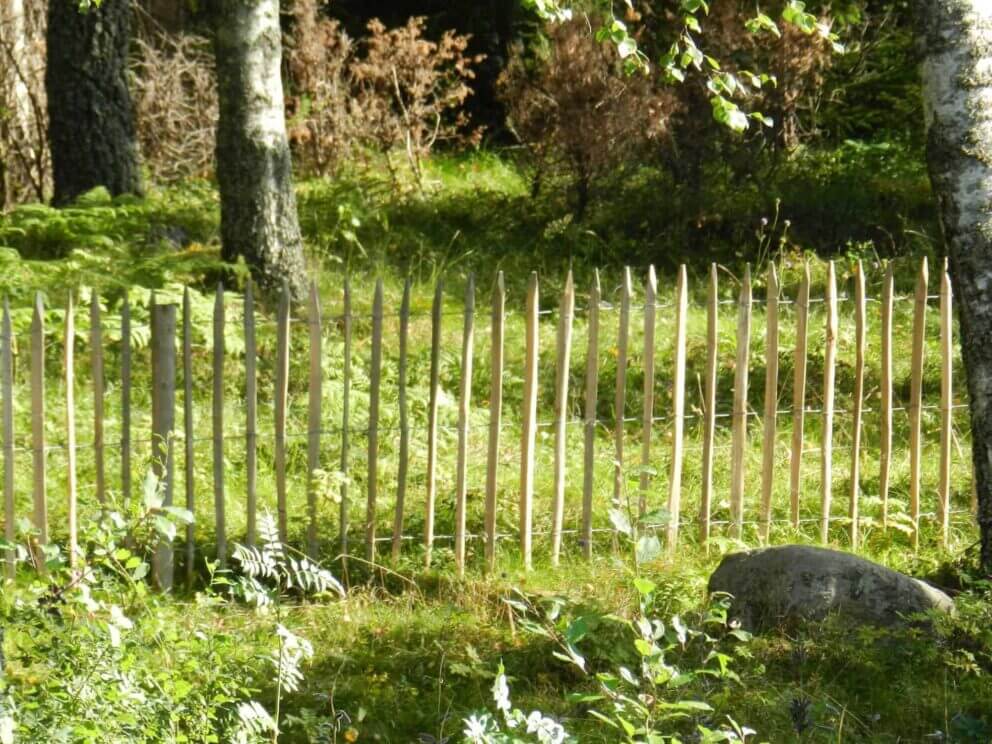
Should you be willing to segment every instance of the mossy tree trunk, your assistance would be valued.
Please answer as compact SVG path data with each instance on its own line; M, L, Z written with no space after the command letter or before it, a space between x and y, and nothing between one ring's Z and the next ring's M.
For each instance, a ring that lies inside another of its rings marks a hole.
M133 105L128 86L127 63L131 36L132 7L129 0L106 0L81 12L78 0L50 0L48 12L46 84L55 204L65 204L94 187L105 186L111 194L140 193L141 187Z
M948 250L960 322L962 351L967 375L973 443L973 459L978 499L978 521L981 532L981 561L986 570L992 570L992 4L986 0L917 0L918 39L922 61L922 74L927 135L927 158L931 181L938 202L943 231Z
M291 159L286 130L281 75L281 37L278 0L215 0L213 8L215 24L215 49L220 109L216 145L217 175L221 199L222 253L229 262L243 255L259 284L271 290L287 280L295 297L305 297L305 266L292 177Z

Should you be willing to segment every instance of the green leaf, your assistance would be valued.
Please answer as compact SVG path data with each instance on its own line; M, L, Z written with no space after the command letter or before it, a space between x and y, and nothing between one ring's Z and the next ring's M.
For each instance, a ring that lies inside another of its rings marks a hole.
M159 515L154 518L154 527L156 532L164 539L169 542L172 542L175 538L177 529L175 524L165 517Z
M626 513L619 509L614 508L609 510L609 518L615 529L619 532L629 537L633 537L633 529Z
M634 579L634 586L635 588L641 596L646 597L650 595L656 588L656 584L648 579L639 577Z
M642 564L647 563L657 558L662 553L662 548L659 538L653 535L644 535L637 540L636 551L637 562Z

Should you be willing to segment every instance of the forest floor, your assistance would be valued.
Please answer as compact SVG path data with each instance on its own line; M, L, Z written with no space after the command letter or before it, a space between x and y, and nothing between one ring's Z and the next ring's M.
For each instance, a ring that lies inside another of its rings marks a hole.
M709 221L669 199L654 207L664 180L648 171L615 185L581 225L569 218L566 197L554 192L533 200L526 174L509 159L490 153L431 161L425 192L397 192L366 173L304 183L299 188L301 220L317 277L325 322L324 419L341 423L343 273L349 273L355 315L351 422L359 430L368 417L369 317L375 279L383 278L388 309L384 338L395 340L404 277L412 278L409 386L413 428L425 426L430 364L430 305L436 281L444 281L437 520L438 535L452 533L462 309L468 273L478 285L471 431L485 431L490 375L487 300L497 270L507 281L505 462L500 470L500 532L512 532L516 523L524 292L531 271L539 271L543 307L539 379L554 380L554 326L566 271L572 268L577 283L577 311L568 409L572 418L581 417L587 319L582 309L595 268L600 270L606 304L602 317L599 416L604 422L597 437L596 528L608 529L612 482L617 289L622 265L636 266L624 445L632 493L640 476L644 270L649 262L659 266L659 304L672 302L677 263L686 262L690 281L686 449L682 514L687 523L677 557L662 555L639 565L624 540L597 538L594 560L583 562L575 540L566 540L562 568L553 568L539 536L534 571L524 571L512 540L501 541L496 572L482 574L481 542L469 544L469 578L458 580L450 542L439 540L431 570L423 570L422 535L425 441L414 436L406 533L415 537L399 562L371 572L353 561L349 597L339 601L288 603L280 620L315 646L300 689L281 701L286 741L458 741L465 717L494 706L490 690L501 664L510 680L515 705L555 715L582 741L624 741L624 735L589 715L598 674L639 664L627 622L639 613L644 593L634 579L649 578L651 613L672 627L701 622L707 610L705 581L722 553L759 543L755 520L761 464L760 420L754 419L746 459L748 524L740 542L725 533L729 502L730 458L717 457L713 514L717 524L709 549L697 542L708 265L719 261L721 306L717 411L730 408L735 365L735 302L745 261L755 264L750 410L762 411L764 390L764 264L775 258L785 299L794 298L804 261L810 261L814 297L822 297L827 257L835 258L841 299L831 543L848 546L847 492L849 490L854 319L851 309L856 261L864 262L869 297L878 300L885 261L892 259L897 286L894 321L895 349L910 348L913 303L908 300L922 259L931 259L931 295L940 267L920 169L908 164L899 172L875 170L873 187L851 192L877 153L815 155L781 179L781 199L716 192ZM877 452L880 369L878 303L869 303L862 483L862 555L931 581L957 594L958 615L931 630L851 630L838 622L807 626L731 644L730 650L674 644L668 660L686 674L685 682L664 689L672 701L704 699L712 711L671 710L670 732L723 725L728 717L758 731L756 741L986 741L992 736L992 610L989 583L972 574L976 531L968 513L972 494L965 409L956 410L951 486L954 519L947 547L940 547L933 519L923 521L920 551L913 551L906 531L909 492L908 416L896 414L889 529L881 529ZM232 428L224 459L229 542L241 542L244 532L242 272L224 272L217 261L216 193L200 183L153 192L146 200L111 202L95 193L75 209L26 207L0 219L0 291L9 295L19 348L26 349L33 290L44 291L52 333L48 370L50 519L55 536L65 536L65 384L61 383L60 331L69 287L77 289L79 442L91 438L87 300L93 287L103 298L107 359L107 441L115 441L119 428L119 322L115 319L126 289L134 310L136 432L146 432L150 410L147 342L147 292L178 301L185 284L193 288L195 480L198 549L208 558L214 553L211 403L212 283L223 277L229 286L225 361L225 421ZM145 603L148 621L192 638L207 627L213 635L210 648L194 646L189 684L242 663L245 687L271 708L276 692L260 659L273 650L272 619L203 589L208 571L197 563L198 590ZM352 441L351 470L337 473L341 443L336 435L323 439L319 514L327 566L340 576L334 555L341 483L348 482L353 526L364 524L365 438ZM307 332L296 324L290 377L290 542L303 544L307 485ZM819 504L819 455L812 451L802 464L803 517L798 531L788 524L790 416L779 416L771 543L814 543ZM271 321L259 323L260 382L259 504L272 510L276 504L271 436L274 333ZM655 411L663 418L671 407L673 312L659 312ZM535 534L547 532L553 486L552 428L541 426L536 484ZM824 304L810 306L808 406L817 410L824 362ZM380 451L379 535L391 534L397 438L384 435ZM671 461L670 422L661 421L653 435L651 500L663 505ZM936 511L937 410L924 415L923 512ZM469 533L482 531L485 437L471 437ZM792 402L794 309L782 306L779 409ZM15 683L42 667L38 640L28 632L7 638ZM931 307L924 369L924 404L940 398L937 310ZM386 343L381 427L396 429L397 347ZM79 450L81 520L95 520L101 511L92 492L95 463L88 448ZM18 515L31 513L30 451L19 454L16 473ZM896 405L909 399L910 354L899 351L893 368ZM571 468L567 492L566 527L577 526L581 501L581 472ZM586 673L555 655L579 622L576 644L588 663ZM31 420L26 403L15 410L17 442L26 444ZM822 235L821 224L847 213L848 236ZM555 390L541 385L538 419L551 420ZM567 443L570 461L580 462L582 427L570 427ZM111 499L119 499L119 456L108 452ZM788 194L813 194L825 204L793 208ZM136 442L134 479L149 458L147 441ZM720 419L716 447L729 449L730 419ZM820 441L820 416L807 417L809 445ZM17 364L15 385L26 392L29 364ZM11 613L18 592L9 592L3 606ZM734 674L710 674L725 662Z

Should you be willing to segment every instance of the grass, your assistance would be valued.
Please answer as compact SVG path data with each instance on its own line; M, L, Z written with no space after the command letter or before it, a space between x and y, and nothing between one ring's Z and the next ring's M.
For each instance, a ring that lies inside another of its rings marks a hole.
M584 564L574 534L566 536L563 570L549 567L547 536L553 487L554 331L565 272L571 264L579 290L568 403L566 529L578 528L582 493L581 470L586 290L601 259L603 289L594 498L595 528L606 531L613 486L613 394L616 377L618 260L635 259L638 284L644 275L644 252L624 253L634 243L622 193L612 227L603 228L605 206L588 229L572 224L555 199L530 200L526 178L508 160L487 154L433 161L428 175L439 185L424 198L395 197L365 175L300 185L300 214L319 280L324 320L322 474L316 483L323 557L335 557L341 481L349 484L352 546L361 546L364 517L372 288L382 276L386 294L376 533L391 535L398 446L397 314L404 275L414 279L408 377L412 433L403 559L393 568L414 584L375 572L340 604L299 604L291 621L319 650L302 691L290 700L290 714L302 718L346 711L363 740L411 741L419 734L452 735L467 712L487 705L493 671L502 659L524 705L563 715L590 741L602 740L563 692L587 684L550 658L548 643L514 629L502 600L514 587L625 616L635 604L630 561L613 553L609 534L597 533L595 561ZM61 377L61 311L67 287L97 286L105 299L107 468L111 500L119 501L119 302L127 286L134 306L134 477L138 483L149 459L150 390L145 289L177 301L184 283L194 287L194 477L199 561L213 556L210 282L216 276L216 197L206 186L154 193L146 202L110 204L99 197L65 214L32 207L0 221L0 239L27 256L56 252L58 260L33 262L6 252L0 288L11 295L17 337L15 415L17 514L31 513L27 334L31 289L45 291L51 332L46 350L49 509L54 538L65 537L65 392ZM791 699L809 696L817 724L804 741L903 741L950 729L952 715L982 721L989 659L978 652L977 672L960 660L961 638L934 651L919 634L849 636L829 625L804 638L776 636L756 641L742 686L714 695L718 710L759 728L763 740L792 740ZM896 413L889 530L879 525L878 468L879 313L869 303L861 488L863 554L915 575L936 575L975 541L965 409L956 410L951 496L955 514L948 548L939 548L933 519L923 520L921 550L914 554L906 533L909 483L908 418ZM452 544L463 296L469 270L478 282L468 466L468 532L482 533L490 379L488 293L497 269L508 279L504 415L498 500L500 547L496 575L482 578L481 540L469 541L469 579L454 581ZM718 418L714 550L698 545L695 523L701 486L701 378L705 363L705 293L708 252L689 260L688 375L681 545L676 562L664 557L638 569L663 583L672 613L701 605L705 578L724 550L741 545L727 538L730 418ZM540 271L542 300L538 442L535 493L535 572L524 573L515 543L524 339L523 292L532 269ZM871 298L878 298L883 266L873 246L852 244L837 260L841 302L833 472L832 544L847 546L854 338L852 275L856 258L865 260ZM244 379L241 297L236 288L227 294L224 482L229 541L243 541L245 528ZM653 508L666 505L670 466L674 259L658 254L661 271L656 346L655 415L648 500ZM778 417L772 543L816 540L820 504L819 415L807 415L801 528L788 526L790 415ZM301 307L292 335L288 429L290 540L301 545L306 526L307 335ZM444 280L436 550L432 572L421 569L430 355L430 305L436 280ZM624 431L625 496L636 503L643 430L643 290L638 285L633 303ZM274 328L264 301L259 326L259 504L275 511L273 432ZM76 412L82 520L96 517L86 308L78 309ZM717 411L729 412L734 376L736 295L743 265L739 259L722 264ZM753 260L776 255L785 298L794 298L803 260L812 262L814 297L821 297L826 264L783 238L777 223L739 257ZM343 393L342 272L351 276L355 318L352 375L350 468L339 474ZM755 271L749 411L763 411L765 324L761 271ZM746 455L746 545L757 545L761 418L754 414ZM895 302L895 405L908 401L912 301ZM807 406L820 408L825 323L823 303L811 305ZM923 513L936 511L938 411L924 412ZM781 307L779 409L791 408L795 307ZM924 403L939 401L937 312L928 314ZM230 607L216 621L249 644L265 644L249 614ZM922 242L894 263L899 295L911 293L920 256L933 250ZM182 226L191 243L179 249L163 245L155 226ZM356 583L368 574L357 561L351 563ZM963 390L963 370L955 359L955 379ZM175 500L186 503L180 475Z

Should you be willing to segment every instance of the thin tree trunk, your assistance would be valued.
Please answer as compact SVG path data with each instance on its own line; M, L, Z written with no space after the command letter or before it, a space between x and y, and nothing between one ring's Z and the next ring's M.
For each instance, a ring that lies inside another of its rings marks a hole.
M128 86L127 64L131 33L132 8L129 0L105 0L99 5L80 12L78 0L50 0L48 14L46 83L55 204L64 204L97 186L105 186L112 195L141 192L133 105Z
M969 391L974 465L978 503L978 520L981 532L981 561L986 570L992 569L992 108L988 103L992 98L992 5L985 0L917 0L918 41L922 58L922 73L927 135L927 157L932 186L938 200L942 226L949 254L961 328L962 349Z
M216 0L214 4L216 28L215 47L220 110L217 134L217 176L220 191L222 254L230 262L243 255L259 284L271 291L278 289L285 278L297 300L306 296L305 266L292 177L291 159L285 125L281 64L281 37L278 0Z

